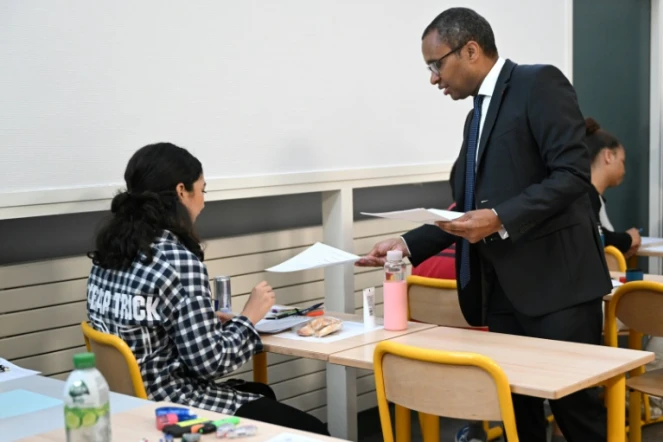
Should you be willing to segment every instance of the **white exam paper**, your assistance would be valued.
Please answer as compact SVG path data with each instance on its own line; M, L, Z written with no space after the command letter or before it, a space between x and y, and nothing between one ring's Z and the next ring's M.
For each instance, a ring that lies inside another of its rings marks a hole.
M322 440L320 439L311 438L307 436L299 434L283 432L267 440L266 442L322 442Z
M6 360L7 359L0 358L0 364L6 367L10 367L8 371L0 372L0 383L18 379L25 377L39 374L40 372L32 370L22 368Z
M361 257L318 242L312 246L290 259L282 263L265 270L272 272L291 272L319 268L340 264L356 262Z
M451 221L460 217L465 213L446 210L417 208L408 210L378 213L372 213L360 212L364 215L409 221L421 224L434 224L435 222L446 221Z
M640 248L646 248L654 246L659 246L663 245L663 238L649 237L641 237L641 244Z

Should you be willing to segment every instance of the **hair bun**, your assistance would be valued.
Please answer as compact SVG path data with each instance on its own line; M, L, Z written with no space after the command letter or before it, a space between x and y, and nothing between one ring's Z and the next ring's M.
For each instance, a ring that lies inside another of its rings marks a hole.
M116 195L113 199L111 205L111 213L122 213L120 212L136 214L136 210L145 209L151 212L163 210L163 205L160 196L156 193L148 191L137 193L125 191Z
M589 117L585 119L586 136L587 135L588 136L592 135L598 131L601 127L597 121L590 117Z

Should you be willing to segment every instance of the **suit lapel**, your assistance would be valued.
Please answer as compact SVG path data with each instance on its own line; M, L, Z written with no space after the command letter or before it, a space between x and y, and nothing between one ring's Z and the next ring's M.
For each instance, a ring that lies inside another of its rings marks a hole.
M477 172L481 163L482 156L485 151L487 143L493 129L504 95L508 88L511 75L513 68L517 65L509 60L506 60L498 78L494 91L491 97L489 108L481 132L481 137L479 143L479 148L477 160Z
M465 184L465 177L468 135L472 114L472 110L470 110L466 118L463 135L463 142L460 153L455 165L456 169L454 179L454 201L456 202L456 206L462 208L464 204Z

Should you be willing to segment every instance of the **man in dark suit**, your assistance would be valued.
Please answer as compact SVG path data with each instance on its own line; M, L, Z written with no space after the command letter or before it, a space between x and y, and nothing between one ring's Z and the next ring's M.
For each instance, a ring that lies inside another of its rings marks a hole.
M591 186L589 156L583 141L584 123L573 87L557 68L547 65L519 65L499 57L490 24L473 10L453 7L443 12L426 28L422 40L422 52L431 72L431 83L455 100L473 97L475 106L465 121L463 145L455 164L451 185L457 209L466 213L455 221L419 227L398 238L380 242L357 265L370 266L381 265L388 250L401 250L415 266L455 242L460 305L468 323L475 326L486 325L495 332L600 345L602 329L602 297L612 289L596 223L592 223L591 208L587 193ZM551 408L564 435L571 442L605 442L607 429L605 406L593 390L585 390L551 402ZM530 442L546 441L543 399L514 395L514 406L520 440Z

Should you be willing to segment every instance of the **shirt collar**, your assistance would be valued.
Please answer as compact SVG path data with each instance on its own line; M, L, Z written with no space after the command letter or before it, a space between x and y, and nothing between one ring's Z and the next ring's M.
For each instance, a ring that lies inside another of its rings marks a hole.
M179 240L176 235L169 231L164 229L161 233L161 235L157 237L155 242L159 243L162 242L179 242Z
M493 94L501 71L505 63L505 59L499 57L495 64L486 76L483 81L480 87L478 94L487 97L491 97Z

